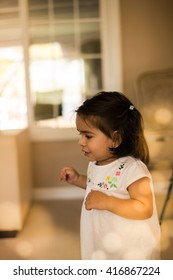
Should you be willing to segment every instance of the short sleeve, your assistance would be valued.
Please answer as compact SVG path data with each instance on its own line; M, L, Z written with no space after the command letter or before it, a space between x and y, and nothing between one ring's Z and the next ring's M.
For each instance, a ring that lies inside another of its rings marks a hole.
M144 177L148 177L151 181L151 176L149 171L145 164L139 160L135 160L128 164L129 165L125 168L124 173L124 182L123 186L127 191L128 186L134 182Z

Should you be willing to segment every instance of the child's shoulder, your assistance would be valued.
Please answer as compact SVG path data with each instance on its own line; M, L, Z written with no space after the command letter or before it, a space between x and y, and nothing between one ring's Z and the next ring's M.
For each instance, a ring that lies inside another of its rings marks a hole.
M131 156L124 156L126 157L121 157L106 165L100 166L96 165L96 162L89 162L88 168L91 169L98 169L99 171L102 170L111 170L111 169L115 170L115 168L120 170L125 169L123 170L134 169L147 169L146 165L139 159L135 158Z
M147 178L151 179L151 175L146 165L139 159L129 156L123 159L122 157L122 167L123 165L121 172L121 178L123 178L124 182L124 186L128 186L135 181L139 179L145 177L149 177ZM124 162L124 167L123 164L123 160Z
M139 159L135 158L131 156L127 156L125 157L119 158L120 165L124 166L125 169L146 169L147 171L147 168L145 164Z
M131 165L132 164L133 165L140 164L143 162L139 159L135 158L131 156L124 156L126 157L121 157L117 160L120 162L125 164L126 165Z

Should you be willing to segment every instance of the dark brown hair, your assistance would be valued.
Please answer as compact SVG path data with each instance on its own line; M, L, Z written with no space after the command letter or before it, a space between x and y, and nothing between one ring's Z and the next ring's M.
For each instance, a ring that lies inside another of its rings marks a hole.
M117 92L104 92L104 91L97 94L89 99L85 100L81 106L76 110L77 114L85 120L92 124L95 127L99 129L106 135L111 138L114 131L117 131L118 136L121 141L120 145L116 148L111 149L112 153L119 157L126 156L132 156L141 159L147 165L149 161L149 153L147 144L144 136L143 129L143 121L142 117L140 113L134 106L126 96L121 93Z

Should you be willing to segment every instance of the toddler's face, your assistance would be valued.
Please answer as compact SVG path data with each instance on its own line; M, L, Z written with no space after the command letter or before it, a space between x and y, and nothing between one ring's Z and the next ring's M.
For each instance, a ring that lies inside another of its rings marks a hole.
M82 151L87 158L91 161L95 161L99 165L104 165L114 160L115 160L115 156L110 152L109 148L113 148L113 143L112 139L105 135L102 131L98 129L88 122L87 122L79 116L77 116L76 121L76 125L78 132L79 130L80 137L79 144L81 147Z

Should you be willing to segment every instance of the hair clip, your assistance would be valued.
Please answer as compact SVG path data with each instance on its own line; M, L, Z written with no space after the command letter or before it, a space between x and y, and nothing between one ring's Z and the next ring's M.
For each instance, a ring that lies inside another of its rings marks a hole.
M130 105L129 109L132 110L134 109L134 106L132 105Z

